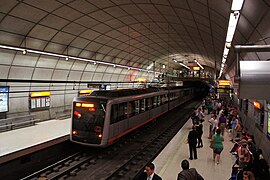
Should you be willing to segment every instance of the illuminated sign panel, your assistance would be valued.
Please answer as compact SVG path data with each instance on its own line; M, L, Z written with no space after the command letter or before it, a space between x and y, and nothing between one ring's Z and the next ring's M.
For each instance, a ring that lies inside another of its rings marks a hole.
M233 89L229 88L215 88L215 92L218 93L227 93L228 94L233 93Z
M228 80L218 80L218 85L221 86L230 86L230 81Z
M198 70L196 71L200 70L200 67L196 66L197 67L193 67L193 70Z
M49 92L32 92L31 95L31 97L39 97L50 96L51 93Z
M136 78L136 80L134 81L139 82L146 82L147 81L146 78Z
M8 112L8 108L9 96L9 87L7 86L0 86L0 112Z
M94 90L87 89L89 90L81 90L80 89L79 94L89 94Z

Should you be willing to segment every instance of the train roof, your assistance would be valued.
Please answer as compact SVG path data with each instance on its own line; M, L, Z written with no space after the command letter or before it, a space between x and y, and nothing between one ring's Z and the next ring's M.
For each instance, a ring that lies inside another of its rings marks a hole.
M113 90L104 90L94 91L89 95L92 96L102 96L114 98L115 97L122 97L136 95L145 94L160 91L160 89L156 88L148 88L144 89L129 89Z
M183 87L173 87L159 88L153 87L149 88L137 89L130 89L112 90L104 90L94 91L89 95L92 96L99 96L115 98L116 97L122 97L136 95L146 94L154 92L156 92L164 90L169 90L178 89L187 88L182 86Z

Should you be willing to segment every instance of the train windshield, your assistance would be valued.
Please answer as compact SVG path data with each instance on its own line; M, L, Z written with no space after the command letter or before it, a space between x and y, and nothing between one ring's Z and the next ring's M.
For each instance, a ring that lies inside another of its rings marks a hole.
M79 141L81 141L87 143L100 143L102 135L104 124L106 110L106 106L107 100L101 99L96 99L92 98L94 99L87 99L87 101L80 101L80 100L73 102L73 113L72 126L72 130L77 133L73 133L73 139Z

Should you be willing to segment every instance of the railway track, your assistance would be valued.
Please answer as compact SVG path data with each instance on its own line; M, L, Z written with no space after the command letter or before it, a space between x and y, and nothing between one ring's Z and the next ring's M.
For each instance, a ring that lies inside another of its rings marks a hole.
M52 179L83 179L116 180L122 180L134 179L142 170L147 163L152 161L161 151L186 122L189 116L193 111L193 109L199 102L192 102L186 103L180 107L161 117L154 122L134 132L120 141L120 142L105 149L84 148L81 152L78 152L64 159L45 168L22 179L23 180L43 178Z

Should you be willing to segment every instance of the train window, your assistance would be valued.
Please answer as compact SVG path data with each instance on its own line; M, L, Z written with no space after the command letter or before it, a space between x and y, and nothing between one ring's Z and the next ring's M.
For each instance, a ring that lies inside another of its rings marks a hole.
M145 112L146 110L145 106L145 102L146 100L145 99L141 99L140 102L140 112Z
M172 93L169 93L169 101L172 101Z
M152 108L152 99L150 98L148 98L146 99L147 103L147 107L146 105L147 110L151 110Z
M167 94L165 95L166 103L170 102L169 101L169 94Z
M128 117L131 117L135 115L135 101L132 101L128 103Z
M127 102L123 103L120 103L118 106L118 117L119 119L118 120L120 121L127 118L127 108L128 110L127 106Z
M157 97L152 97L153 107L153 108L157 107Z
M140 104L139 100L136 100L135 103L135 114L139 114L140 112Z
M161 104L161 96L157 96L157 105L160 106Z
M175 93L172 93L172 100L175 100Z
M119 105L116 104L112 105L111 110L111 124L116 123L118 120L118 106Z
M180 92L180 97L183 97L183 91Z
M162 103L165 104L166 104L167 100L166 99L166 95L163 95L162 98Z

